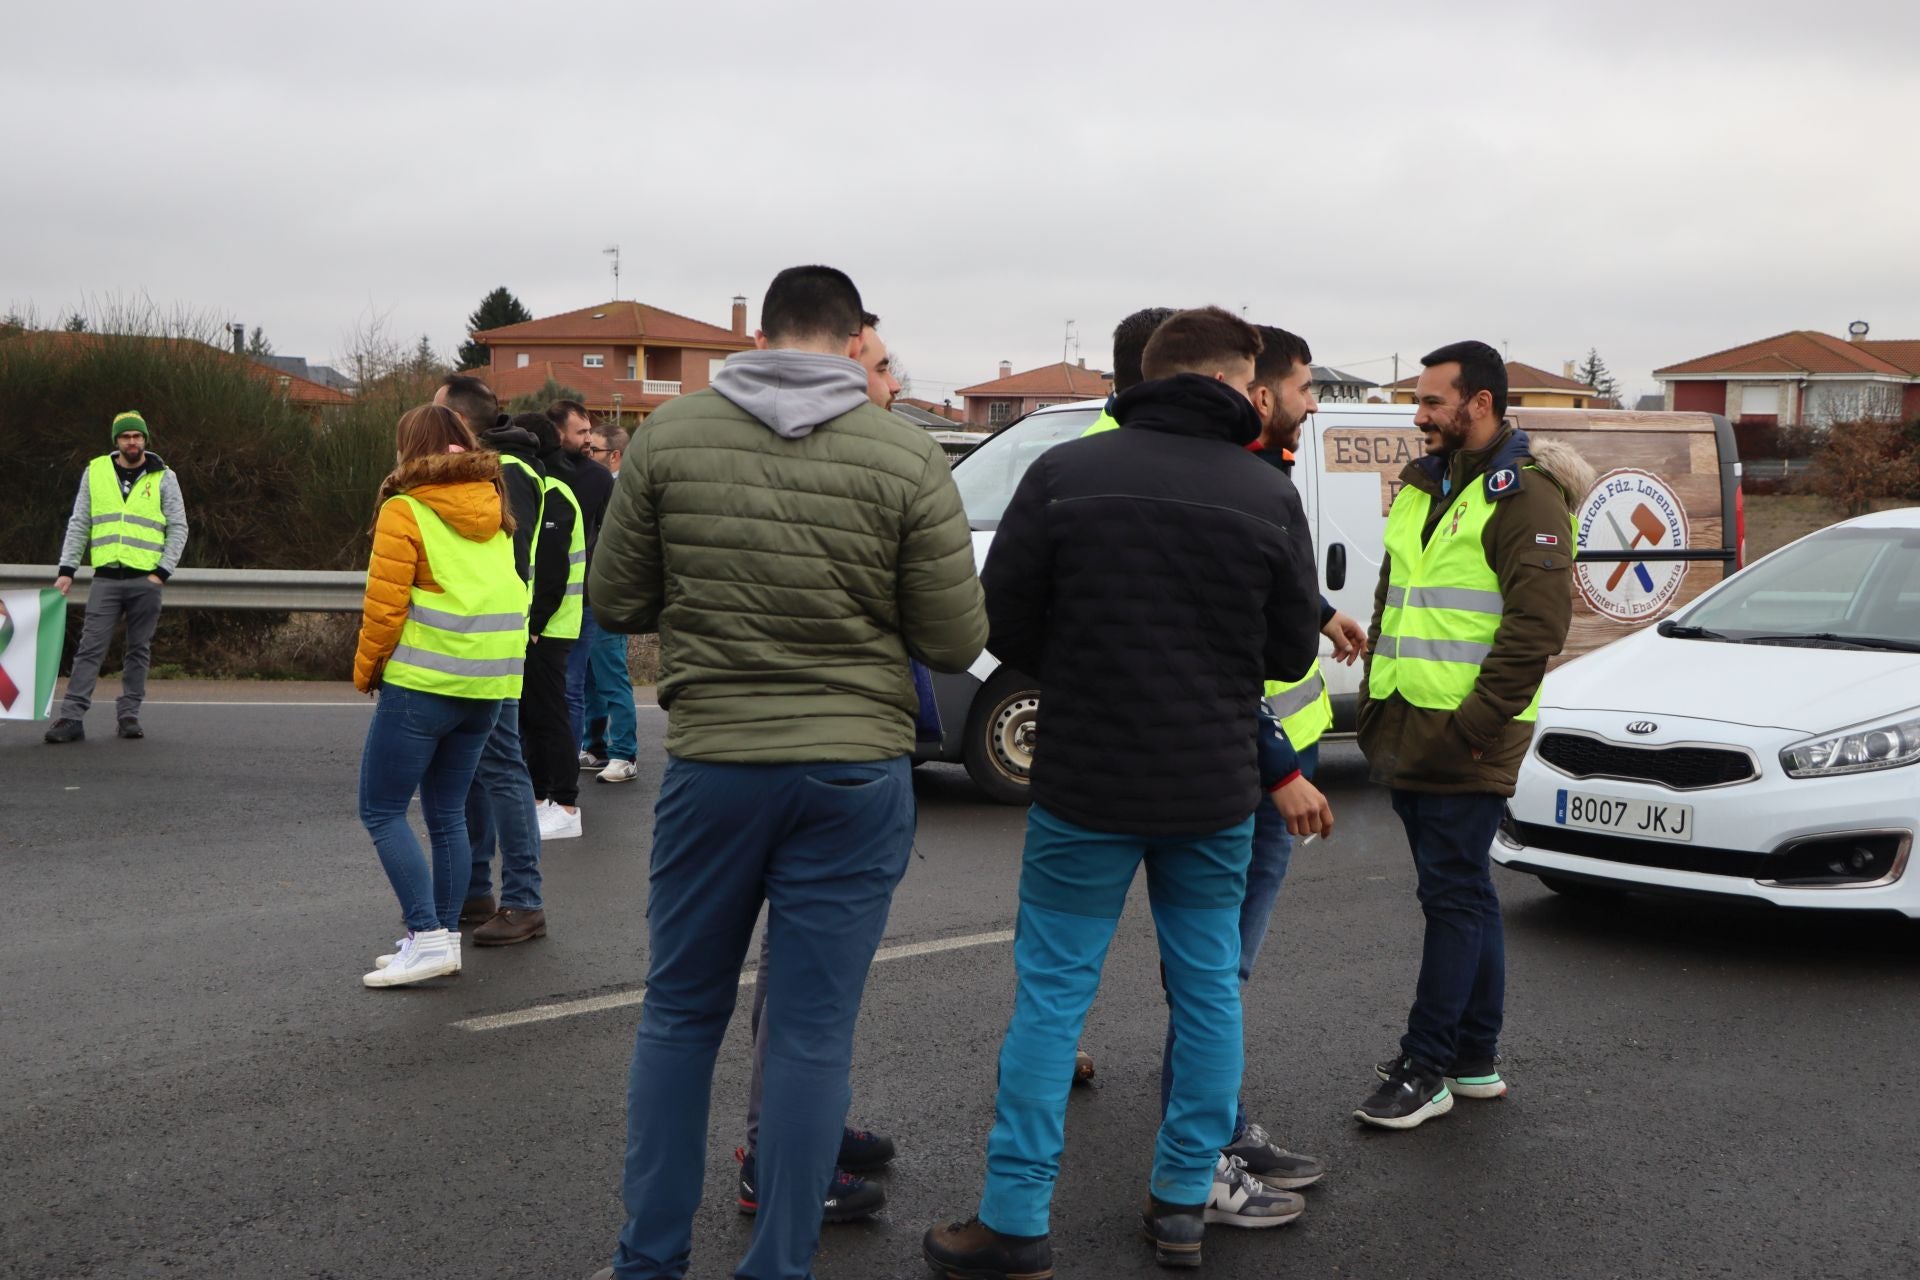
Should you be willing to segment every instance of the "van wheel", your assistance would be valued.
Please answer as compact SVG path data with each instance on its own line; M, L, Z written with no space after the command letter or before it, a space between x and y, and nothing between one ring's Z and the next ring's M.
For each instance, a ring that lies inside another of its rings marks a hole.
M1029 779L1037 733L1037 716L1040 694L1036 680L1004 666L991 677L976 696L968 718L963 753L964 765L971 779L993 802L1021 806L1029 802Z
M1551 891L1572 901L1595 903L1606 903L1617 902L1627 891L1586 881L1551 875L1539 875L1538 880Z

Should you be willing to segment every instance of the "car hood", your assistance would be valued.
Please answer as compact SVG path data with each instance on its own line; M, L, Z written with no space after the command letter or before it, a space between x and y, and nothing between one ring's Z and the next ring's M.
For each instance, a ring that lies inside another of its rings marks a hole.
M1648 629L1586 655L1549 674L1542 691L1542 707L1674 716L1772 727L1813 734L1849 726L1920 703L1920 654L1762 645L1668 638Z

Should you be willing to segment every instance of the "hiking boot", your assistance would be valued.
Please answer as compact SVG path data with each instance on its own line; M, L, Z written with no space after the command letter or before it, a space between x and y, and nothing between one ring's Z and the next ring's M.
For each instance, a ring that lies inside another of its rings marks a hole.
M830 1223L850 1222L870 1217L884 1207L886 1200L885 1192L877 1185L836 1168L823 1207L823 1221ZM736 1148L734 1156L740 1162L738 1206L742 1213L751 1215L758 1212L759 1198L756 1177L755 1156L742 1148Z
M459 961L452 938L453 931L437 929L430 931L410 932L400 943L388 964L376 968L363 976L363 985L370 988L383 988L407 985L457 973Z
M1150 1196L1142 1217L1144 1237L1155 1246L1156 1262L1163 1268L1188 1269L1201 1267L1206 1216L1206 1205L1174 1205Z
M133 717L119 719L117 729L117 737L124 739L144 739L144 731L137 718Z
M923 1238L923 1256L935 1274L948 1280L1050 1280L1055 1274L1049 1236L1011 1236L996 1231L974 1218L929 1229Z
M490 895L478 897L470 897L464 900L458 920L459 924L463 926L484 924L491 920L497 911L495 899Z
M1071 1084L1076 1087L1090 1086L1095 1074L1095 1065L1091 1055L1082 1049L1076 1047L1075 1056L1075 1067Z
M473 932L473 941L480 946L504 946L544 937L547 932L543 910L503 907L490 919Z
M1305 1209L1305 1200L1296 1193L1271 1188L1252 1175L1239 1157L1222 1154L1219 1158L1204 1215L1204 1222L1256 1229L1286 1225L1301 1216Z
M1500 1073L1501 1058L1496 1055L1459 1060L1442 1075L1450 1091L1456 1095L1476 1099L1492 1099L1504 1096L1509 1088ZM1390 1059L1375 1064L1375 1074L1385 1081L1398 1060Z
M1222 1151L1224 1156L1240 1158L1250 1174L1269 1187L1282 1190L1303 1188L1317 1182L1325 1173L1320 1161L1312 1157L1292 1153L1274 1144L1262 1126L1250 1122L1239 1136Z
M633 760L613 759L606 762L605 766L597 775L598 781L608 783L632 782L638 775L637 765Z
M453 962L453 972L456 976L461 970L461 940L457 930L448 930ZM404 937L396 942L394 951L374 957L375 969L385 969L391 965L406 942Z
M844 1128L836 1164L841 1169L856 1172L863 1172L884 1166L896 1156L895 1143L888 1137L860 1129Z
M1391 1066L1379 1086L1353 1114L1356 1119L1367 1124L1390 1129L1411 1129L1432 1118L1449 1112L1453 1105L1453 1097L1441 1072L1427 1067L1407 1055Z
M84 729L81 719L56 719L44 735L43 741L50 744L58 744L84 740Z

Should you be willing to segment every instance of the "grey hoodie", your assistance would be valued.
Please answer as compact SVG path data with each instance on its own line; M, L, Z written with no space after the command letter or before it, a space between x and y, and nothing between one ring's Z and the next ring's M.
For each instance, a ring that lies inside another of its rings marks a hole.
M807 436L815 427L847 413L868 401L866 370L855 361L842 356L790 349L769 349L740 352L728 358L710 384L715 391L783 438L798 439Z

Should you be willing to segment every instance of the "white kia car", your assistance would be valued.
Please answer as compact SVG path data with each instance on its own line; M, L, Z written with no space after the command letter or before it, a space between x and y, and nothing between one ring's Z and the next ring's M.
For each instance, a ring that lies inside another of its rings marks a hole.
M1526 872L1562 892L1629 890L1717 896L1795 907L1889 912L1920 919L1920 873L1912 873L1911 853L1920 824L1920 507L1852 519L1801 539L1734 575L1664 622L1570 662L1546 679L1536 735L1493 852L1496 862Z

